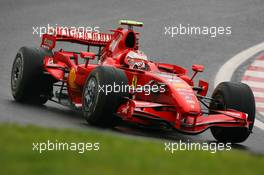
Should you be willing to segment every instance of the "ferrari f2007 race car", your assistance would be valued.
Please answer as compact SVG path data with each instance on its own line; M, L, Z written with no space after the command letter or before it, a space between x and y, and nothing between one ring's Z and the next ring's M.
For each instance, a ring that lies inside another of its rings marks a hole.
M12 95L16 101L39 104L43 104L49 100L82 110L84 116L91 125L102 127L113 127L122 121L155 128L176 130L188 134L197 134L210 129L215 139L221 142L242 142L247 139L253 128L255 116L255 103L252 91L247 85L242 83L222 82L215 89L211 97L207 97L208 83L202 80L194 84L194 78L198 72L203 72L204 68L202 65L192 65L193 75L189 76L186 69L177 65L150 61L140 49L138 40L140 34L134 31L133 27L142 27L144 23L128 20L120 20L120 26L111 33L83 32L73 33L69 30L61 32L59 27L56 32L43 35L40 47L35 48L27 47L20 48L13 63L11 78ZM84 45L88 49L81 51L72 51L54 48L58 42L66 42Z

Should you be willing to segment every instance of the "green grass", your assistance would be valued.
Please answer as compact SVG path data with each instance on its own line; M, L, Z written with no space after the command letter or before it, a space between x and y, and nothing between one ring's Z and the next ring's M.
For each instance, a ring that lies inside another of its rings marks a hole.
M212 174L216 175L221 174L237 174L241 175L246 174L263 174L264 157L240 151L218 152L214 154L204 151L178 151L173 154L164 151L164 143L161 141L145 139L131 138L127 138L123 136L113 135L106 132L88 131L77 131L53 129L49 129L32 126L21 126L10 124L0 124L0 174L5 175L25 174L26 175L36 174L41 175L57 175L61 174L66 175L70 174L75 175L81 175L88 174L92 175L127 174L139 174L145 175L150 174L154 175L177 174L194 174L199 175ZM32 151L32 142L47 142L47 140L65 142L100 142L100 150L87 152L82 154L72 151L52 151L40 153L36 151Z

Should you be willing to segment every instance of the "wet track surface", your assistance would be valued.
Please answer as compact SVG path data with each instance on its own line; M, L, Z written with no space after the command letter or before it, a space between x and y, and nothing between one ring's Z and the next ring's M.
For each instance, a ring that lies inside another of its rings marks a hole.
M262 42L264 38L263 31L264 2L261 0L238 0L210 1L209 3L205 0L153 1L149 0L145 1L100 0L94 1L56 1L56 3L50 0L46 1L25 0L25 1L0 0L0 21L1 27L0 34L1 44L0 51L1 55L0 62L0 119L2 122L6 121L24 123L30 123L45 126L62 128L91 129L79 113L51 102L46 105L41 107L15 103L11 97L10 86L10 74L12 62L18 49L22 46L32 46L36 45L36 36L31 35L33 31L32 26L48 26L46 24L70 26L99 26L101 31L107 31L116 27L118 19L133 19L145 22L145 26L141 29L137 29L140 33L140 45L142 50L153 60L178 64L190 69L192 64L204 64L205 68L205 72L200 77L209 81L212 85L217 71L224 62L237 53L255 44ZM180 24L203 26L232 26L232 34L229 36L224 36L213 38L206 36L184 36L172 38L165 34L164 26L175 26ZM126 133L126 135L135 135L165 139L179 140L210 141L215 141L209 131L196 136L186 136L176 133L167 133L131 127L119 127L109 132L120 133ZM253 133L247 141L235 147L256 152L264 152L264 132L256 128Z

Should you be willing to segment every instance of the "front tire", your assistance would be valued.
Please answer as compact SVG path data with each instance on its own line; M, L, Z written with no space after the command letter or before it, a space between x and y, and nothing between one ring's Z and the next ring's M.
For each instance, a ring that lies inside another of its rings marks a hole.
M248 119L251 123L250 122L249 128L227 127L213 127L212 126L211 131L215 139L221 142L225 142L238 143L242 142L246 140L250 134L253 128L255 119L255 102L253 93L249 86L243 83L225 82L221 82L216 88L213 93L212 98L219 102L219 104L216 104L212 102L210 105L210 109L223 110L230 109L234 109L248 114Z
M118 108L124 101L124 97L128 97L128 91L120 91L116 92L112 91L106 94L106 86L114 88L114 84L120 87L128 84L128 80L123 70L112 67L99 66L92 71L89 75L86 81L83 91L83 114L89 124L101 127L112 127L116 125L118 121L118 119L115 113Z
M43 104L47 102L49 96L51 95L53 86L52 78L48 75L45 75L42 68L43 64L43 59L47 56L51 56L52 52L43 48L39 48L21 47L18 52L13 63L11 75L11 88L12 94L15 100L19 102L26 102L36 104Z

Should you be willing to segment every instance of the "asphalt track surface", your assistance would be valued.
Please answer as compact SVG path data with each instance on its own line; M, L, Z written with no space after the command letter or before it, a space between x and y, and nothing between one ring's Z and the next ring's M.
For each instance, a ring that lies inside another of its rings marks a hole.
M12 62L18 49L22 46L35 46L36 42L32 34L33 31L32 26L45 26L48 24L56 24L70 26L100 26L100 31L106 31L115 28L119 19L132 19L143 21L145 25L143 29L138 29L141 35L140 40L141 49L153 60L178 64L190 69L192 64L204 64L206 70L200 77L209 81L213 87L215 75L222 64L235 54L251 46L259 43L264 40L264 36L263 32L264 24L263 18L264 14L264 1L260 0L212 0L208 1L204 0L180 0L176 1L172 0L136 0L132 1L120 0L73 1L67 0L61 0L57 1L51 0L42 1L32 0L0 0L0 23L1 28L0 33L1 52L0 65L0 122L16 122L24 124L37 124L43 126L63 128L67 128L84 129L88 131L91 127L87 125L81 114L56 104L49 102L44 106L40 107L15 103L12 98L10 90L10 74ZM203 26L232 26L232 36L223 36L215 38L211 38L207 36L184 36L172 38L164 34L164 26L176 26L180 24ZM122 133L126 135L137 135L154 138L178 140L191 140L201 142L206 141L214 141L214 139L209 131L196 136L187 136L176 133L171 134L130 127L120 127L113 130L105 130L105 132ZM255 152L264 152L264 132L254 127L254 131L247 141L234 147Z

